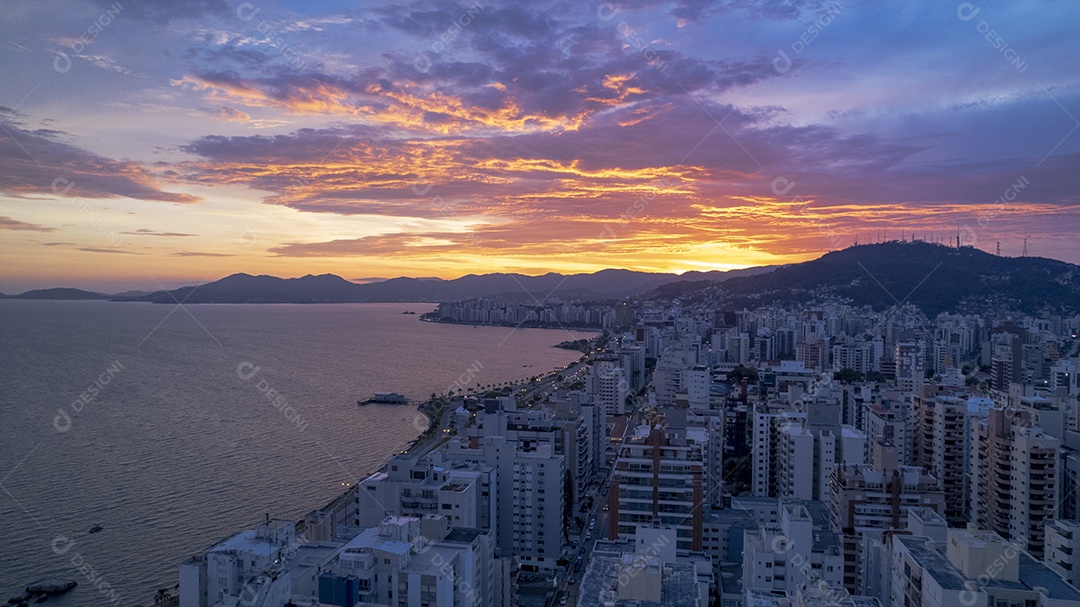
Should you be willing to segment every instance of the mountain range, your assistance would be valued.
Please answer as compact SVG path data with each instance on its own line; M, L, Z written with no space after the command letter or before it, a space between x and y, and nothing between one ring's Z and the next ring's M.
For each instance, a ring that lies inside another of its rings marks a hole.
M755 267L731 271L689 272L681 275L610 269L588 274L569 275L550 273L538 276L503 273L464 276L456 279L402 277L365 283L352 282L334 274L308 275L297 278L282 278L266 275L234 274L213 282L154 292L126 292L112 295L70 288L41 289L4 297L22 299L110 299L114 301L139 301L159 303L352 303L379 302L438 302L480 297L518 298L524 301L543 300L552 294L562 299L589 300L608 300L636 296L671 282L690 279L717 281L771 271L772 267Z
M473 274L450 280L435 278L395 278L378 282L358 284L332 274L314 275L285 279L263 275L235 274L214 282L116 300L167 303L182 301L188 303L340 303L373 302L439 302L481 297L520 298L525 301L543 300L552 294L562 299L591 300L617 299L639 295L673 281L684 280L687 275L649 273L615 269L609 269L590 274L567 275L552 273L536 276L500 273L477 275ZM726 272L692 272L694 278L718 280L768 271L772 268L753 268Z
M110 295L66 288L36 290L9 297L24 299L103 299L165 303L307 303L440 302L482 297L516 298L523 302L545 301L551 296L562 300L599 301L642 296L659 300L718 301L735 308L775 304L807 303L817 300L841 300L857 306L867 305L879 309L910 301L931 316L943 311L964 312L999 306L1032 313L1046 309L1080 314L1080 266L1056 260L1036 257L1000 257L969 247L957 248L923 242L894 241L846 248L803 263L719 272L688 272L681 275L610 269L588 274L546 274L538 276L502 273L470 275L452 279L402 277L360 284L332 274L287 278L239 273L205 284L149 293L133 292Z

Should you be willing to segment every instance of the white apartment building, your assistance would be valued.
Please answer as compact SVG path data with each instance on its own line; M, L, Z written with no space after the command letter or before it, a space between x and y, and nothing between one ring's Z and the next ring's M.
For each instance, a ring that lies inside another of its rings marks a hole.
M479 607L498 604L500 600L496 589L494 559L494 543L489 533L476 529L451 528L445 517L434 515L421 518L409 517L387 517L376 528L368 529L347 543L339 553L337 559L324 567L319 580L319 604L349 607L357 600L361 603L392 606Z
M828 529L827 513L819 502L782 501L780 507L780 519L778 524L764 524L757 529L745 531L743 541L743 587L747 589L772 590L794 593L800 585L824 583L837 586L842 586L843 558L840 537Z

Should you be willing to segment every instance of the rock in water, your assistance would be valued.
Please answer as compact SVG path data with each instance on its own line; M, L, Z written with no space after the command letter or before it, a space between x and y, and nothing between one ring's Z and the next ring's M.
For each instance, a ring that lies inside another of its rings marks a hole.
M57 594L69 591L77 585L76 581L68 579L51 578L38 581L28 586L25 591L32 593Z

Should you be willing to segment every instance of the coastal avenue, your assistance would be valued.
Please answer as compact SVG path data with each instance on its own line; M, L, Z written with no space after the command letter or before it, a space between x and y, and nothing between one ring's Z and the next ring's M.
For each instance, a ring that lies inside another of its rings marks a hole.
M531 400L538 397L542 400L552 393L555 389L567 387L582 379L594 354L590 352L577 361L570 363L567 367L549 372L537 381L529 379L511 387L511 395L515 396L520 408L529 408ZM432 420L432 424L437 424L437 430L408 449L405 453L417 453L421 457L443 442L452 431L452 417L454 409L448 406L441 411L438 420ZM477 394L470 394L466 396L480 396Z
M592 502L580 530L575 534L580 540L565 551L566 569L558 575L557 582L559 604L577 604L581 579L597 540L608 539L608 496L613 470L606 467L602 481L591 490ZM538 380L526 380L512 387L512 393L523 410L531 407L530 401L539 396L540 402L558 389L566 388L583 379L594 356L594 350L565 368L549 372ZM446 440L448 434L453 433L452 424L453 408L447 406L437 419L438 430L408 451L424 456ZM617 442L621 445L637 424L641 411L636 407L624 428L623 434Z

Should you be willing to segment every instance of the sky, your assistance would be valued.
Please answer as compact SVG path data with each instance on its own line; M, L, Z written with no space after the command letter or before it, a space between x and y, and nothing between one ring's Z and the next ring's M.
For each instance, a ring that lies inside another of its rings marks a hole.
M664 273L801 262L858 242L910 238L964 243L1007 256L1030 254L1080 263L1080 20L1075 0L1023 2L749 0L737 1L357 2L189 0L6 0L0 23L0 293L63 285L110 292L196 284L238 272L292 276L330 272L352 280L497 272L589 272L612 267Z

